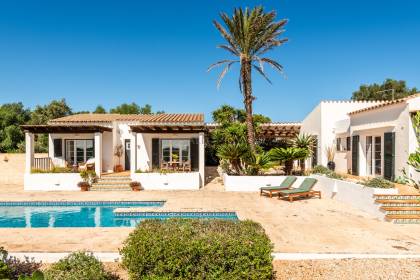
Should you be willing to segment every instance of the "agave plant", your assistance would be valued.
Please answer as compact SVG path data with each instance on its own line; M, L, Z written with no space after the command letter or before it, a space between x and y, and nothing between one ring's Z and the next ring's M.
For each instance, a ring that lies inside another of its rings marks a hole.
M222 160L226 160L230 164L237 174L241 174L242 170L242 167L241 160L249 151L248 146L244 143L228 143L226 144L222 144L217 150L217 156Z
M315 145L316 138L312 135L303 133L304 134L298 135L292 141L292 145L293 147L307 149L310 157L313 153L313 149ZM305 163L305 159L301 159L299 162L302 172L306 169Z
M285 164L285 173L290 175L293 168L293 161L298 160L309 158L310 154L308 150L308 149L292 147L288 147L290 148L274 148L269 152L270 156L273 161L277 161Z

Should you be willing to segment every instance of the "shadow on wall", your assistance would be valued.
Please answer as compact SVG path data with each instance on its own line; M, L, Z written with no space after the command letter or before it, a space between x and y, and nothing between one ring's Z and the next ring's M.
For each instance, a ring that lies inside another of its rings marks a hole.
M0 153L0 184L16 184L23 185L24 176L25 168L25 153ZM45 157L49 154L35 154L35 156L40 157Z

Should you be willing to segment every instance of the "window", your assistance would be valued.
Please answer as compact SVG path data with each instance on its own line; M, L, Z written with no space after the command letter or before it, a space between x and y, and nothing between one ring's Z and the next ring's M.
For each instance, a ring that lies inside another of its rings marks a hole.
M162 139L161 144L161 152L162 150L161 157L163 162L177 163L184 162L189 162L190 160L190 140L181 139L177 140Z
M372 166L373 157L373 149L372 140L372 136L367 136L366 139L366 169L367 175L372 175L373 173L373 169L372 171L373 165Z
M60 138L58 139L53 139L53 143L54 157L62 157L62 152L63 154L62 147L62 139Z
M341 140L341 138L336 138L336 151L342 151Z
M346 149L347 151L351 151L351 137L347 137L346 140Z
M89 159L94 157L94 140L67 140L65 141L66 145L65 144L66 149L65 154L66 158L65 158L68 163L72 165L86 162Z
M373 139L375 139L374 150L375 168L375 175L381 175L382 155L381 141L381 137L379 136L378 136Z

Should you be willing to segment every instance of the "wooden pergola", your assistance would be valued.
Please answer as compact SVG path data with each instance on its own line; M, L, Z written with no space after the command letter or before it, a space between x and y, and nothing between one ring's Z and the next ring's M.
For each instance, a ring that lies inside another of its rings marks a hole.
M301 124L299 123L269 123L267 124L263 124L258 127L258 133L260 137L267 138L292 138L299 134L301 126Z

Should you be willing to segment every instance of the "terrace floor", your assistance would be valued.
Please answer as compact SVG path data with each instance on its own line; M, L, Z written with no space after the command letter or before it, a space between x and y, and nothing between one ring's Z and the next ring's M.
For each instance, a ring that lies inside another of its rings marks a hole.
M260 197L258 193L235 193L222 191L223 187L217 182L208 185L200 191L171 191L111 192L24 192L22 185L0 185L0 201L56 201L75 200L86 201L109 200L168 200L165 206L169 209L180 209L235 210L241 219L251 219L262 224L274 244L274 252L373 253L402 253L407 254L420 253L420 225L401 225L380 221L363 212L352 208L347 205L327 198L317 199L299 200L291 203L273 198ZM0 244L10 251L21 252L35 251L54 252L72 251L82 249L100 252L118 251L123 241L133 229L127 228L20 228L10 229L0 228Z

